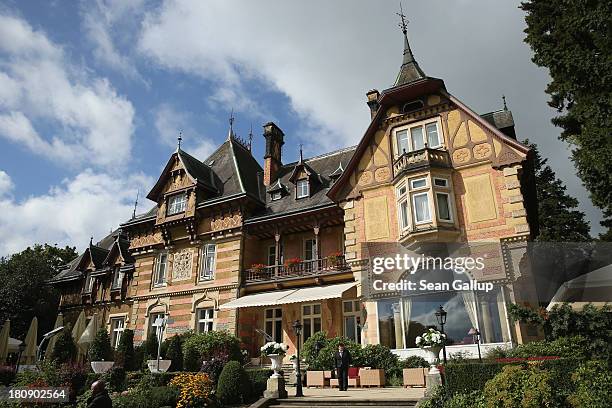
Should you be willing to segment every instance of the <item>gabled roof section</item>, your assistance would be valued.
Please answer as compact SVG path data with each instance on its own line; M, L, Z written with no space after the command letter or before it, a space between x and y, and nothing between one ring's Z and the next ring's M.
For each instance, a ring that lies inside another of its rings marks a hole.
M283 184L282 184L280 179L281 178L277 179L275 183L271 184L267 189L268 194L269 193L272 193L280 191L288 192L288 191L287 187Z
M337 169L330 173L328 177L333 180L335 180L341 176L343 174L344 170L342 162L340 162Z
M103 262L103 266L112 266L117 257L121 258L125 264L133 263L134 259L129 252L129 242L120 235L117 235L115 240L110 249L108 254Z
M211 168L189 154L178 148L172 155L155 185L146 197L157 203L160 194L166 183L170 173L177 158L179 159L187 175L194 184L214 193L218 191L215 182L214 174Z

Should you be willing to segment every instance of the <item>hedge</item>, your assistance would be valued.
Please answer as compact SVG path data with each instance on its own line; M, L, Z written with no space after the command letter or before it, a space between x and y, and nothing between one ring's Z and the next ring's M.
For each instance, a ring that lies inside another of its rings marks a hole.
M448 394L452 395L459 394L467 394L473 391L480 391L484 389L486 382L494 377L500 372L505 364L496 362L485 362L481 363L472 363L448 364L445 368L445 374L446 387Z
M249 379L239 361L229 361L223 368L220 374L217 385L216 396L223 405L236 404L249 401L251 394L251 389Z
M273 372L271 369L247 369L246 374L251 384L252 398L256 399L263 396L263 392L267 389L267 380L269 379Z

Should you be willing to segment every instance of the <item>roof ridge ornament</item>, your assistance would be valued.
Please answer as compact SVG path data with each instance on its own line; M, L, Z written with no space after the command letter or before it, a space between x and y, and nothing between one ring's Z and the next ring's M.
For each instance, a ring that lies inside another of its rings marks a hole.
M228 136L228 140L230 140L235 137L233 126L235 120L233 107L232 107L229 119L229 125Z
M506 104L506 99L505 95L502 95L503 105L503 110L506 111L508 110L507 103Z
M181 144L183 139L182 136L183 133L182 130L179 130L179 134L177 138L177 150L180 150L181 148Z

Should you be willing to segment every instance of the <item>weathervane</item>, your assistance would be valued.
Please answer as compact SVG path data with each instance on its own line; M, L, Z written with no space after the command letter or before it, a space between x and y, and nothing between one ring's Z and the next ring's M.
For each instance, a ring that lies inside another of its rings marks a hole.
M132 219L136 218L136 214L138 202L139 196L139 189L137 189L137 196L134 205L133 214ZM179 148L180 146L180 135L179 137Z
M235 119L234 116L233 111L233 107L231 110L230 118L229 119L230 129L233 133L233 124Z
M179 130L179 135L177 139L178 141L178 149L182 148L181 147L182 139L182 130Z
M303 162L303 145L304 144L300 143L300 151L299 149L300 155L300 163Z
M403 14L403 10L401 0L400 3L400 13L395 13L400 17L401 21L398 25L401 28L404 35L407 35L407 23L409 23L409 21L405 18L407 17Z
M506 110L507 112L508 108L506 103L506 99L505 95L502 95L503 105L504 110Z

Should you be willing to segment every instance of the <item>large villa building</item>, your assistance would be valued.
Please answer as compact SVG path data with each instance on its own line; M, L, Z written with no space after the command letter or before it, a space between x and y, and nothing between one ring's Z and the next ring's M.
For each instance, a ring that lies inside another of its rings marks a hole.
M449 312L446 329L456 350L473 347L469 328L478 327L484 346L526 342L539 335L529 327L508 320L506 302L538 303L531 273L525 260L526 242L537 234L534 186L529 148L517 141L512 113L506 108L480 116L448 92L442 79L428 77L414 60L405 31L403 62L393 86L381 92L372 89L366 96L372 119L358 145L285 164L282 145L293 142L274 122L264 124L265 154L262 163L252 155L250 145L236 137L231 126L227 138L210 157L194 157L180 148L173 153L147 198L155 204L150 211L123 222L115 232L88 247L51 281L61 292L60 308L66 321L74 321L82 309L90 319L95 313L106 324L115 346L124 328L134 329L136 343L146 339L157 316L167 316L166 338L185 331L227 330L240 337L246 349L255 357L266 335L294 346L293 320L303 322L303 340L324 329L330 336L343 335L362 344L384 344L404 355L415 351L415 339L424 327L436 324L434 313L440 304ZM366 243L392 243L418 252L422 243L495 243L499 254L488 258L486 267L475 279L495 283L495 291L431 291L411 298L402 293L378 298L369 295L363 278L371 272Z

